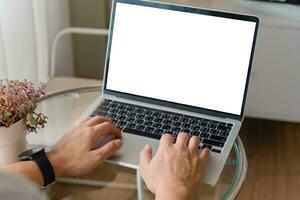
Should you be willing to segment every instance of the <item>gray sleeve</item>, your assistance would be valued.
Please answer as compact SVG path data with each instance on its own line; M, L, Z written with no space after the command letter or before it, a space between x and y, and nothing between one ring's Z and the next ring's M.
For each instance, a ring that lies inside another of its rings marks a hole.
M0 199L3 200L17 200L15 199L24 200L45 200L47 199L45 194L41 192L41 190L35 185L24 178L23 177L12 174L0 172Z

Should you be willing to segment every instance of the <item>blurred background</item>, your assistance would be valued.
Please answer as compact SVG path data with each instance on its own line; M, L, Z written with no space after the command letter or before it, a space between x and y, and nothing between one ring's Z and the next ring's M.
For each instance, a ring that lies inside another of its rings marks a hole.
M244 142L249 162L248 176L238 198L243 199L300 199L299 186L300 160L297 156L300 152L300 87L300 11L299 0L287 1L281 0L277 2L245 0L163 0L168 2L219 10L223 10L254 15L260 17L260 26L257 41L246 108L246 119L240 134ZM110 17L111 0L0 0L0 79L28 79L35 83L44 82L48 84L48 91L57 91L63 89L98 83L102 80L105 59L107 36L87 35L66 35L60 39L57 47L54 76L50 75L50 57L52 45L57 34L67 28L74 27L108 29ZM135 199L135 193L129 193L126 199ZM134 184L135 179L130 176L121 180L128 180ZM64 191L64 187L55 186L59 192ZM78 189L78 199L83 199ZM98 197L97 192L92 199ZM54 200L62 197L53 197Z

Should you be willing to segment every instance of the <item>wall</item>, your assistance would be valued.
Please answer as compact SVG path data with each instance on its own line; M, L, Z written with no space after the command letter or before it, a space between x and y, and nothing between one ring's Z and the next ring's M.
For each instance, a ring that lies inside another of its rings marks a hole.
M75 70L76 76L82 77L102 79L103 73L107 38L104 36L97 36L73 35L73 47ZM74 27L104 28L108 28L108 20L110 11L109 9L110 1L106 0L91 0L87 1L77 0L69 0L70 7L71 25Z

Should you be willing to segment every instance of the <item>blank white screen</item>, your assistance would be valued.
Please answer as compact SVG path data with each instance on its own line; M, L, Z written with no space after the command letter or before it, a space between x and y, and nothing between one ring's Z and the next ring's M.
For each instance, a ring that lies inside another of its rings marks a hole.
M106 89L152 98L213 110L240 115L242 107L243 98L255 28L255 23L246 21L211 16L168 10L121 3L117 3L111 47L109 67Z

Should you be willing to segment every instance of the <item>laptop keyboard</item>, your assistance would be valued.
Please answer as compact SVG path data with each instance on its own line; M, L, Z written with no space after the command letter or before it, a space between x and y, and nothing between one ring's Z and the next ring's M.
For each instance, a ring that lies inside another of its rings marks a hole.
M100 115L109 118L120 128L122 132L158 139L165 133L169 133L173 135L176 141L177 135L181 132L186 132L191 137L196 136L202 139L199 148L209 147L214 153L220 153L232 128L233 124L217 121L185 115L139 106L105 99L90 116Z

